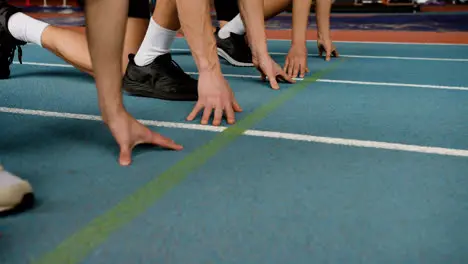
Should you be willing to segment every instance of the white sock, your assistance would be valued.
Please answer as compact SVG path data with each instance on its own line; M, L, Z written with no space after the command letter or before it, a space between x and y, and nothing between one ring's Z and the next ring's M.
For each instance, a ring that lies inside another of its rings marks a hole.
M158 56L166 54L170 52L170 48L176 36L177 31L173 31L162 27L155 22L153 18L151 18L145 37L135 57L135 64L139 66L145 66L153 62Z
M219 30L218 35L221 39L225 39L229 37L231 32L239 35L243 35L245 32L245 28L240 14L237 15L237 16L230 21L223 27Z
M41 37L43 32L45 28L49 26L49 24L38 20L19 12L11 16L8 22L8 29L13 37L21 41L32 43L36 44L42 47Z

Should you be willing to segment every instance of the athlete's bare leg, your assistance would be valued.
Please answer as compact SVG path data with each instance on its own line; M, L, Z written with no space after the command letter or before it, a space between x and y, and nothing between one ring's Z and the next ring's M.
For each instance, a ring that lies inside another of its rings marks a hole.
M42 38L42 46L82 71L92 75L92 66L85 32L83 31L74 30L52 26L48 26L44 31ZM122 73L124 73L128 62L128 54L132 53L136 53L145 35L149 20L145 19L133 18L128 18L127 23L122 58Z

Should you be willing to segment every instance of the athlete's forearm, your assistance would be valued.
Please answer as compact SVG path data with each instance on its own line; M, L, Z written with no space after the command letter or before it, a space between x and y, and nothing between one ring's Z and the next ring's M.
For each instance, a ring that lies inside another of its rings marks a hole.
M267 47L264 17L264 0L238 0L240 12L246 29L246 30L249 41L253 52L257 54L264 54L268 53Z
M319 37L324 38L329 38L330 36L330 21L332 1L330 0L316 0L316 20L318 33Z
M98 92L99 102L104 121L107 121L112 115L117 114L124 110L121 89L122 78L121 73L121 54L122 54L125 29L126 16L128 8L128 0L88 0L85 7L87 28L87 35L90 54L93 67L94 75Z
M180 23L186 39L190 48L199 72L210 71L221 71L217 50L216 41L213 33L210 12L210 4L209 0L176 0Z
M292 20L293 24L292 29L292 45L305 45L308 22L308 18L309 18L312 0L293 0L293 16ZM319 0L317 1L323 1Z

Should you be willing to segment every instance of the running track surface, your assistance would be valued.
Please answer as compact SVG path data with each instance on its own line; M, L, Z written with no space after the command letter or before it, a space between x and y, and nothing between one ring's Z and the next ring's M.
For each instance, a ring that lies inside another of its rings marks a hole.
M386 263L466 263L468 259L468 237L465 229L468 218L468 77L468 45L440 45L336 43L343 57L327 63L315 56L315 42L309 42L309 65L313 75L329 67L334 68L313 82L313 77L306 77L307 87L252 125L246 133L225 146L174 184L160 197L146 206L136 200L127 205L128 212L142 211L129 220L124 213L107 220L110 227L121 218L124 223L98 242L99 232L88 234L85 241L93 243L84 254L70 263ZM12 79L0 82L0 163L32 182L38 198L38 207L24 214L0 219L0 264L23 264L62 252L57 246L75 234L80 234L98 218L161 175L172 166L184 160L221 134L220 129L183 121L194 104L190 102L168 102L145 98L124 97L128 110L138 118L154 125L153 129L183 144L185 149L179 153L138 147L132 167L122 168L116 164L117 148L102 122L94 120L99 116L93 80L36 46L28 45L24 50L25 65L13 64ZM280 91L274 91L258 80L256 69L222 66L244 111L237 119L249 118L255 110L301 85L282 85ZM179 38L175 44L174 58L186 71L196 73L196 67L184 41ZM273 40L268 43L275 59L282 64L290 42ZM70 256L84 244L72 239Z

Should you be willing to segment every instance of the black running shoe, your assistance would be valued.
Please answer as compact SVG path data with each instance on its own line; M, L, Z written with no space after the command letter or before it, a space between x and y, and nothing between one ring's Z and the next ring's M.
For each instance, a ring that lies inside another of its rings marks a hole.
M137 96L150 97L164 100L183 101L198 101L198 81L187 74L183 70L173 59L169 53L157 57L152 63L146 66L137 66L134 61L135 54L129 54L129 62L123 81L123 88L128 94Z
M230 33L229 37L225 39L221 39L218 35L219 29L218 27L215 33L216 38L218 55L227 61L231 64L235 66L244 67L250 67L254 66L252 62L252 54L250 48L246 42L245 35L241 35Z
M12 6L8 4L4 0L0 0L0 79L6 79L10 77L10 70L9 68L13 61L16 48L18 48L18 59L22 64L22 51L21 46L26 44L26 43L15 39L10 33L8 29L8 21L11 16L16 13L21 11L20 9Z

